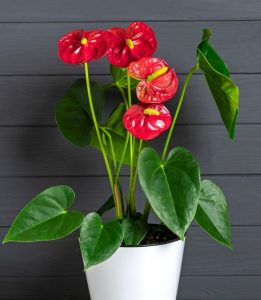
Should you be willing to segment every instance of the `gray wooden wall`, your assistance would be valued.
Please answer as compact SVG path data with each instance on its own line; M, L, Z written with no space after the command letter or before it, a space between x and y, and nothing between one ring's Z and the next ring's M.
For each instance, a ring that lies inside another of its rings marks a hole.
M51 185L65 183L75 188L77 195L75 207L87 212L95 208L110 194L102 162L97 153L90 149L77 149L62 139L55 126L53 108L66 89L83 72L80 67L64 65L57 57L57 39L68 30L79 28L107 28L113 26L126 26L130 20L146 20L155 30L159 43L157 55L166 58L179 74L180 82L184 81L184 74L195 64L195 48L201 37L201 28L212 28L214 35L211 41L223 56L241 90L240 112L235 141L230 142L201 74L193 76L172 145L186 146L194 152L201 165L203 175L218 183L225 191L231 212L233 251L228 250L212 241L206 234L194 226L189 230L181 279L178 299L233 300L261 300L261 122L261 101L260 97L261 75L261 0L168 0L154 1L123 0L119 1L107 0L0 0L0 206L0 240L4 236L16 214L34 194ZM63 240L50 243L24 244L8 244L0 247L0 300L48 300L54 299L89 300L76 234ZM99 82L109 82L107 61L103 60L91 66L91 72ZM116 104L119 98L117 93L110 93L107 102ZM176 103L172 101L173 109Z

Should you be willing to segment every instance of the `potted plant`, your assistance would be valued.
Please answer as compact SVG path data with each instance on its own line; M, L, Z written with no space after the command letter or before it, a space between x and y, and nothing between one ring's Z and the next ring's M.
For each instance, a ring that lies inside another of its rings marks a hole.
M226 199L220 188L210 180L201 180L199 165L190 151L180 147L176 147L169 151L169 145L191 76L197 71L203 72L230 138L233 139L236 120L238 112L239 92L237 87L230 78L227 66L209 43L211 32L204 28L202 40L197 47L195 65L187 75L173 116L163 103L173 98L178 88L178 77L165 60L153 56L157 46L157 41L153 30L144 22L133 22L126 28L113 28L109 30L73 30L58 41L59 57L66 63L84 66L85 79L78 79L67 91L56 107L56 121L61 134L74 145L81 147L91 146L97 149L102 155L107 173L112 196L95 212L86 214L71 209L75 195L71 187L63 185L50 187L38 194L23 208L14 221L3 242L27 242L48 241L62 238L80 228L79 242L92 300L148 300L172 300L176 298L186 233L193 220L216 241L231 248L229 219ZM89 81L88 63L105 55L108 59L113 82L102 86L96 82ZM112 88L118 90L122 100L109 116L103 117L104 92ZM146 198L143 212L137 211L135 193L138 180ZM149 143L168 129L166 140L160 155ZM121 172L123 164L129 167L129 186L126 192L121 183ZM110 222L103 222L102 216L106 211L114 209L115 216ZM161 224L150 224L148 220L151 210L158 218ZM137 99L132 99L135 90Z

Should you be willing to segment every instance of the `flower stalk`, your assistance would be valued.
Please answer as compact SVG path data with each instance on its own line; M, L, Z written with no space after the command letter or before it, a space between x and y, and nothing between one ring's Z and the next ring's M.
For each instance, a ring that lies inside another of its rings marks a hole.
M108 175L111 188L112 192L115 202L115 210L117 219L123 219L124 215L123 209L121 205L121 200L120 202L118 198L119 196L115 191L115 185L114 183L112 171L110 165L102 140L94 108L90 84L89 76L88 63L84 63L84 65L86 84L87 92L92 118L97 136L105 164Z
M176 122L182 106L184 99L185 94L188 86L188 84L192 76L199 68L198 64L197 66L196 64L189 72L186 77L182 90L178 104L177 108L174 115L172 123L169 130L168 134L163 150L161 158L162 161L164 161L169 145L171 139L175 126Z

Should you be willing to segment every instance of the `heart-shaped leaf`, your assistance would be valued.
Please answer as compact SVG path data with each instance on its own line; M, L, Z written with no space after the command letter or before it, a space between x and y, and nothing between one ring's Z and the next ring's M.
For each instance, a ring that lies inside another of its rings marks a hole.
M91 139L92 132L93 126L92 116L90 110L88 98L86 88L86 84L84 79L78 79L68 90L63 98L59 102L56 108L56 122L59 129L62 134L68 141L77 146L82 147L86 146L90 143ZM102 112L104 99L103 95L103 91L101 87L95 82L91 82L91 90L93 101L95 113L98 120L102 119Z
M96 213L89 213L84 219L83 224L81 228L80 239L80 245L83 258L84 264L85 269L104 261L113 255L117 249L121 246L123 239L123 230L121 225L118 220L114 220L107 223L103 224L100 216Z
M233 82L229 76L229 72L226 65L221 58L216 52L210 45L208 41L211 33L208 29L203 30L203 35L202 42L198 45L197 50L197 59L199 67L203 72L207 81L209 87L215 101L217 105L223 121L227 129L230 138L233 139L234 137L235 125L238 113L239 97L239 89Z
M127 68L119 68L112 65L110 65L110 71L112 75L114 81L116 85L118 85L123 88L127 88ZM138 82L139 81L131 77L130 78L131 87L133 90L136 86Z
M230 229L228 211L226 200L224 195L220 188L210 180L204 180L201 184L201 191L197 211L195 217L197 223L213 238L222 244L230 248L231 248L230 233Z
M148 224L141 219L134 220L129 218L127 218L122 221L122 225L124 233L124 241L125 245L131 245L136 246L134 245L139 245L146 235L148 231Z
M69 211L75 196L74 191L69 186L61 185L48 188L34 197L21 211L16 218L2 243L11 242L27 242L46 241L59 239L69 234L81 226L84 216L81 212L75 211Z
M174 148L169 154L166 161L162 162L158 154L153 148L148 147L143 149L139 157L138 168L139 181L144 192L153 209L161 221L174 233L183 239L186 231L193 219L195 215L198 203L200 192L200 172L198 164L195 159L189 151L183 148Z

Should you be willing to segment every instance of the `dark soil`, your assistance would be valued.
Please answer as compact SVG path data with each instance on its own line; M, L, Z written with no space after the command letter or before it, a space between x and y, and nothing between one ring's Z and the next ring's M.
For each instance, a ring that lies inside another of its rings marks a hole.
M176 235L168 229L165 225L155 224L149 224L149 230L147 234L143 240L140 244L140 246L153 245L155 245L167 243L177 240L179 240L178 236Z

